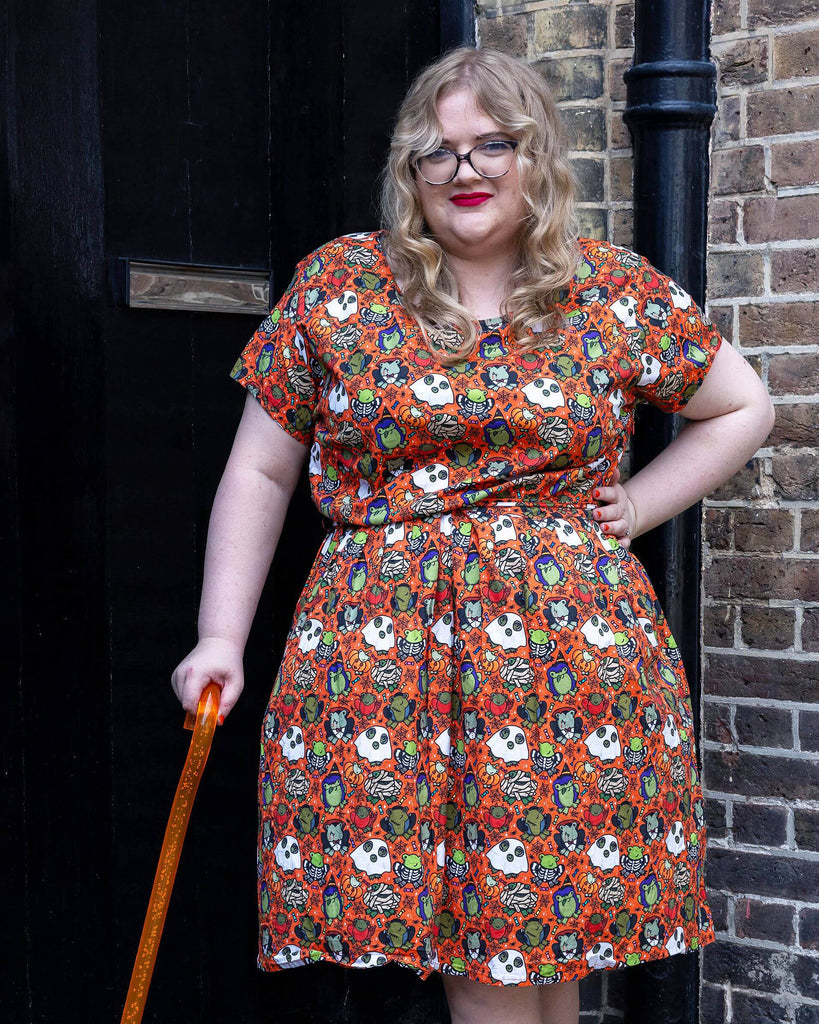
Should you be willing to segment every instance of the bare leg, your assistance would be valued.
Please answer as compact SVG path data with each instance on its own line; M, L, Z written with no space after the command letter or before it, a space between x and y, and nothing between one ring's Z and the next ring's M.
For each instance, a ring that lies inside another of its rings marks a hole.
M503 986L486 984L444 974L443 981L453 1024L578 1024L579 1007L578 982L574 981L542 986Z

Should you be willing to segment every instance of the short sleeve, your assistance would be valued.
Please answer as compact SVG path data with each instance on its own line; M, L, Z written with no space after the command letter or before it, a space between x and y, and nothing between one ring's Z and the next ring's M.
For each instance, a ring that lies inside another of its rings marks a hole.
M640 263L633 269L630 285L614 305L614 311L623 324L637 329L628 331L630 353L634 361L634 392L636 396L668 412L680 412L703 382L722 340L717 330L687 292L667 276L662 274L641 257L634 257Z
M311 348L311 341L305 325L305 264L301 263L297 269L293 279L279 302L260 325L240 355L231 372L231 377L247 389L278 424L302 444L309 445L312 436L321 377L321 368Z

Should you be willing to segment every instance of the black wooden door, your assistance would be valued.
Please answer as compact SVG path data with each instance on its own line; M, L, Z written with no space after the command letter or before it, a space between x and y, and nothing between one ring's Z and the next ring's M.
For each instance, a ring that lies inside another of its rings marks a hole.
M373 192L395 108L413 74L440 47L441 13L437 0L275 1L106 3L10 0L1 16L7 73L0 96L6 123L0 171L11 187L0 211L2 281L11 285L0 304L0 320L12 343L2 348L2 424L10 441L2 455L10 515L0 535L7 578L4 626L7 705L2 720L3 810L12 849L3 917L11 933L0 996L0 1017L17 1022L119 1019L165 822L189 738L168 686L169 672L194 641L197 594L208 509L244 399L226 373L259 318L231 314L122 308L114 300L108 268L114 257L250 268L272 273L274 293L284 289L296 259L335 234L374 227ZM259 723L296 596L318 541L318 522L301 487L248 650L246 695L216 740L187 841L149 998L146 1022L442 1020L440 986L419 984L408 971L354 972L322 966L267 977L255 970L255 794Z
M9 854L3 896L3 954L0 1019L23 1024L119 1020L169 806L189 740L168 685L171 669L195 640L196 607L208 510L244 398L226 374L259 317L125 308L116 303L109 268L115 258L252 268L271 274L275 299L301 256L337 233L374 227L374 188L396 106L414 72L472 23L470 0L235 0L230 4L74 0L10 0L0 8L0 37L5 73L0 80L0 229L0 404L2 478L7 487L0 537L4 600L0 628L5 705L0 715L1 807ZM324 965L266 976L255 970L255 795L259 724L291 612L319 538L319 524L303 485L295 499L248 649L246 695L216 739L189 832L145 1015L146 1022L263 1024L446 1021L440 983L422 984L399 967L360 972ZM595 1016L600 1001L619 1006L621 977L585 979L581 1005Z

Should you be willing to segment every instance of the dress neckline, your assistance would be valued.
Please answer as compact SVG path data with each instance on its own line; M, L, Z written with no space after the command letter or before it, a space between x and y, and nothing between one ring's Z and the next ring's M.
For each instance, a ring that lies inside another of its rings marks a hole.
M502 316L492 318L478 319L481 330L481 334L487 334L498 333L508 326L508 321L506 317Z
M402 292L393 272L385 251L384 241L388 233L386 229L380 229L376 234L376 247L381 264L387 275L392 286L400 298L402 298ZM479 326L479 337L484 337L491 334L498 334L508 326L509 321L503 316L489 318L474 318ZM406 315L411 316L407 311Z

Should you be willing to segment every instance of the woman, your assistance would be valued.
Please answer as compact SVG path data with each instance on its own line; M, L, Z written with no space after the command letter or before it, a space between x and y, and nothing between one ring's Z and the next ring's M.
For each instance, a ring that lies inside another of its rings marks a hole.
M295 482L309 448L313 498L333 525L305 585L265 718L260 777L260 966L272 970L323 959L363 968L391 960L425 974L441 971L454 1021L577 1021L577 979L594 969L632 964L694 948L714 938L704 894L702 801L693 749L691 705L679 654L645 574L628 552L629 540L685 509L735 472L754 452L772 426L771 405L756 375L703 317L686 293L631 252L573 235L572 185L553 102L537 73L502 54L460 48L421 73L399 112L383 191L387 231L339 238L304 259L282 300L252 339L233 372L250 393L211 517L197 646L173 675L184 708L193 709L207 680L220 682L224 715L242 692L242 651ZM662 455L620 487L617 472L638 398L684 413L689 424Z

